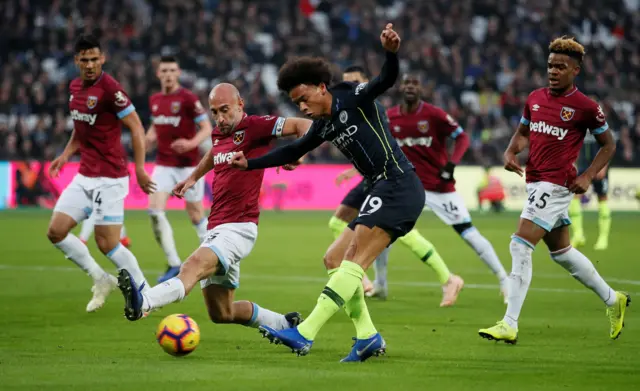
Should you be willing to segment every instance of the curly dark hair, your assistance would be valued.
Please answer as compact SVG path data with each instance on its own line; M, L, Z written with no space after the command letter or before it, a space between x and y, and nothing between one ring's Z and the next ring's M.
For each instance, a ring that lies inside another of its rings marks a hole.
M331 64L322 58L316 57L301 57L288 60L280 69L277 81L278 88L282 91L288 93L294 88L302 84L319 85L323 83L328 86L332 80L332 71Z

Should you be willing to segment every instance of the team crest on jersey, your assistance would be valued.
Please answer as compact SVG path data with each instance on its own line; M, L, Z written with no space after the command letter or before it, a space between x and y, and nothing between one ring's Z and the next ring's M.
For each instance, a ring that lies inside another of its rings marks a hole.
M239 145L244 141L245 135L245 130L239 130L241 131L236 131L233 135L233 140L234 144Z
M86 104L89 109L94 109L97 105L98 101L98 97L96 96L88 96Z
M569 121L573 118L575 113L575 109L569 107L563 106L561 110L561 112L560 116L563 121Z
M152 111L154 112L158 110L158 105L156 104L155 103L152 107Z
M424 121L419 121L417 124L418 130L422 133L427 133L429 129L429 125L428 121L422 120Z
M339 117L340 122L344 124L346 123L348 119L348 115L346 111L345 112L344 110L340 112Z
M171 103L171 111L173 114L177 114L180 111L181 103L178 101Z

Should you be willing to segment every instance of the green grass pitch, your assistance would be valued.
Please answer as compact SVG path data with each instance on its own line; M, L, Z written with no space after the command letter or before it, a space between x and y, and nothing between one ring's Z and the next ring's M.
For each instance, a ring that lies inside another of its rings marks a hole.
M0 211L0 390L220 390L547 390L640 390L640 312L632 304L627 313L626 327L618 341L610 341L604 305L551 260L542 244L535 250L533 280L521 317L519 343L515 347L487 341L477 336L477 328L489 326L502 317L504 310L496 280L456 233L427 212L417 224L421 232L434 242L452 270L464 277L466 285L455 308L439 309L441 293L433 272L398 243L392 249L389 268L390 296L387 302L369 301L372 318L388 343L387 356L360 364L340 364L338 360L349 352L354 329L345 314L339 312L320 333L310 356L297 357L281 346L270 345L256 330L234 325L215 325L208 320L200 291L196 290L183 302L169 306L134 324L123 319L121 294L114 292L103 309L90 315L84 312L91 295L89 279L47 242L45 234L50 212L33 210ZM241 286L236 298L254 300L260 305L281 312L296 310L308 315L327 279L321 259L332 237L327 227L329 213L267 212L262 215L258 242L251 256L242 262ZM597 215L587 214L584 221L590 242L583 250L614 288L627 291L640 304L640 214L614 214L609 251L595 252L591 248L597 232ZM198 322L203 337L200 346L192 355L177 359L164 353L153 338L159 320L171 313L187 313ZM153 238L148 217L142 212L129 212L125 219L135 253L149 281L154 281L165 267L165 258ZM474 215L475 226L493 243L505 267L510 271L509 238L516 226L518 214ZM184 212L169 213L180 255L185 258L197 245L197 238ZM89 247L98 262L113 272L113 267L92 242Z

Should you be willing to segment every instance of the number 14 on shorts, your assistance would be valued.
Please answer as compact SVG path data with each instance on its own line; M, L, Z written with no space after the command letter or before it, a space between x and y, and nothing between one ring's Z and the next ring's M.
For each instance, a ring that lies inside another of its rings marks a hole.
M535 202L536 202L535 204L534 204L537 208L542 209L546 207L547 203L547 199L550 195L549 193L543 192L537 197L536 196L537 190L538 189L534 189L530 194L528 198L528 201L530 205ZM536 198L537 198L537 203L536 200Z

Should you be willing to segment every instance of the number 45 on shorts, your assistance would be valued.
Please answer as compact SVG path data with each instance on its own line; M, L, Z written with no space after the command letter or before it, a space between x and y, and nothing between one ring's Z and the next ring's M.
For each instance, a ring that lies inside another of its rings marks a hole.
M531 193L528 198L528 201L530 205L535 202L535 206L540 209L544 209L547 205L547 199L550 195L551 194L545 192L541 192L541 193L537 199L537 203L536 201L536 197L537 189L536 189L531 192Z

